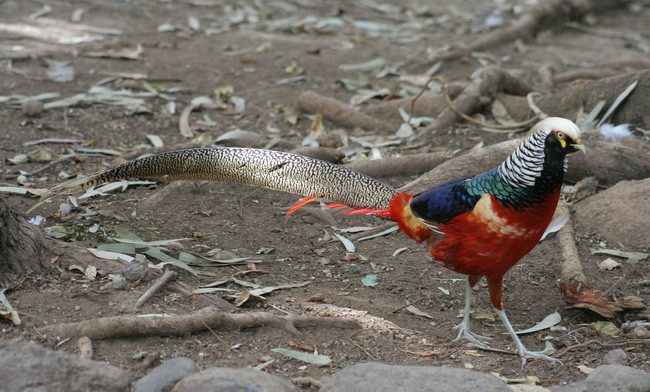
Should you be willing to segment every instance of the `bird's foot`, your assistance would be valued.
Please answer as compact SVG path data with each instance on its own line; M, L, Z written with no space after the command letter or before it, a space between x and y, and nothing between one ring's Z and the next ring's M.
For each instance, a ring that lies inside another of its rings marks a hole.
M525 366L527 359L541 359L549 361L554 364L558 365L562 364L562 361L556 358L554 358L546 354L547 350L541 351L529 351L524 347L522 351L520 348L520 355L522 362L522 367Z
M459 341L463 339L467 340L478 345L485 346L485 343L482 341L493 339L490 337L484 336L474 333L469 330L469 327L461 323L455 328L459 330L457 337L453 340L454 342Z

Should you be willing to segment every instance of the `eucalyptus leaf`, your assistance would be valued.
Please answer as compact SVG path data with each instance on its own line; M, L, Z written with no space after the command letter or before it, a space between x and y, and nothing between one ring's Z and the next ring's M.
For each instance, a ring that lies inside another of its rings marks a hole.
M560 323L561 321L561 316L558 312L554 312L546 317L544 319L534 326L523 330L517 331L516 334L521 335L539 331L542 330L547 329Z
M364 276L361 280L362 284L367 287L374 287L378 285L379 284L377 280L378 278L376 274L371 274Z
M325 366L329 365L332 361L329 356L308 353L301 351L294 350L282 348L275 348L270 350L271 351L300 361L320 366Z

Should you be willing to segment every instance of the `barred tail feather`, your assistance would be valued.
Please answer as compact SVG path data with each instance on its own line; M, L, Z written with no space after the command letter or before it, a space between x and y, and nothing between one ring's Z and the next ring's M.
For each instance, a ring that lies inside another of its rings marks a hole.
M397 192L394 188L370 177L324 161L285 152L249 148L226 147L179 150L146 156L84 179L75 180L59 185L56 190L69 190L77 188L86 188L122 179L139 178L164 181L183 180L200 180L242 183L290 193L316 197L354 207L376 209L386 209Z

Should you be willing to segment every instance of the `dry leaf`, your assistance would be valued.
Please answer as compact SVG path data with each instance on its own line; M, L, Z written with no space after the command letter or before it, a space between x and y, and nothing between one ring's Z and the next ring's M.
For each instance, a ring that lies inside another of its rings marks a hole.
M622 265L611 258L608 258L598 263L598 267L600 271L608 270L612 270L614 268L619 267Z
M422 357L430 357L442 354L442 352L436 350L418 351L414 351L402 349L400 349L400 351L413 355L419 356Z

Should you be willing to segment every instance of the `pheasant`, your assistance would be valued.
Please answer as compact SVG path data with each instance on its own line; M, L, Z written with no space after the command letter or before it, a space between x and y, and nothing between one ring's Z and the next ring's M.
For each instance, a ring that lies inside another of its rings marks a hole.
M451 270L468 276L463 317L456 340L464 339L480 344L488 338L472 332L470 328L470 314L473 288L482 277L486 277L491 303L516 345L523 365L529 357L560 362L544 353L527 350L516 334L503 308L503 280L505 273L536 246L551 220L560 196L560 189L567 166L567 154L586 149L580 142L580 130L574 123L564 118L550 117L538 122L519 146L500 165L480 174L443 183L415 196L403 192L368 176L319 160L284 152L246 148L202 148L173 151L142 157L101 173L60 185L58 189L86 188L121 179L142 178L166 181L181 180L202 180L236 182L297 194L305 196L289 210L288 215L309 202L319 199L331 202L327 207L348 206L350 214L372 214L395 221L406 235L419 243L425 243L430 255L435 262Z

